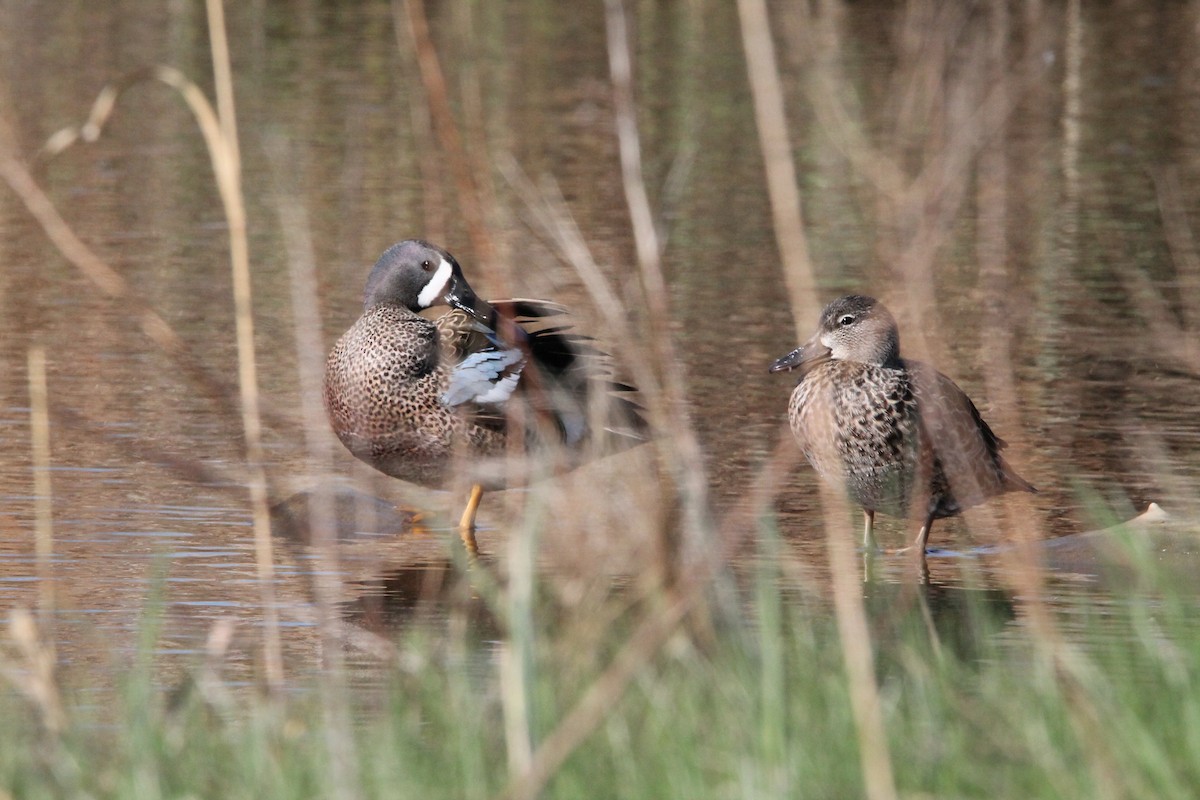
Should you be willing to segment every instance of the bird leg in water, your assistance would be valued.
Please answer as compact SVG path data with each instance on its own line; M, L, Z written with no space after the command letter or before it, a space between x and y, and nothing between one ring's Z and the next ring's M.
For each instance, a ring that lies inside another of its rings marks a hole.
M932 511L925 519L912 545L892 550L885 551L892 554L899 554L913 552L919 562L924 563L926 554L926 548L934 518Z
M864 518L863 547L868 554L875 549L875 543L873 533L874 510L863 508Z
M926 549L927 543L934 517L931 512L926 518L918 533L913 546L918 549L923 559Z
M478 549L475 534L475 519L484 491L482 486L478 484L473 484L470 496L459 523L459 530L460 536L470 555L477 555Z

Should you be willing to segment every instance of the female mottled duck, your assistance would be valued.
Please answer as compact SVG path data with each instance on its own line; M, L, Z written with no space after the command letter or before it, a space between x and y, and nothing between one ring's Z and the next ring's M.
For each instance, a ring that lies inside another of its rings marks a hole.
M864 546L872 547L874 512L923 520L914 544L923 554L934 519L953 516L996 495L1012 491L1036 491L1000 455L1005 443L994 434L967 395L950 379L929 365L901 358L896 321L882 304L868 296L845 296L830 303L822 312L818 330L808 342L772 363L769 371L799 370L800 379L790 398L789 415L790 426L807 459L822 477L844 488L865 513Z

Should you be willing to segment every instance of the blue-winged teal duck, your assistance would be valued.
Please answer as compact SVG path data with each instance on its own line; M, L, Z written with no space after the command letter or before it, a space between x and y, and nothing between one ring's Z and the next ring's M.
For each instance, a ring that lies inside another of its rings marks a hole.
M612 381L609 360L583 337L553 320L566 310L555 304L533 300L482 301L469 286L457 261L445 250L420 240L405 240L387 249L371 270L365 288L363 314L335 345L326 363L323 398L333 430L353 455L390 476L429 487L444 487L457 469L472 483L471 497L460 521L460 532L469 550L475 551L474 519L484 489L501 488L516 468L506 456L515 418L526 433L519 444L525 455L525 479L539 473L536 458L569 468L582 460L636 444L645 438L646 428L631 386ZM451 308L433 322L416 313L441 304Z
M873 546L873 523L876 510L899 517L917 516L923 521L914 545L923 555L933 520L953 516L989 498L1010 491L1035 491L1034 487L1016 474L999 453L1005 446L985 422L968 396L950 379L927 364L901 358L897 325L888 310L872 297L846 296L833 301L823 310L817 331L807 343L772 363L769 371L799 370L800 379L790 398L789 413L790 426L807 459L822 477L845 488L851 498L865 510L864 547Z

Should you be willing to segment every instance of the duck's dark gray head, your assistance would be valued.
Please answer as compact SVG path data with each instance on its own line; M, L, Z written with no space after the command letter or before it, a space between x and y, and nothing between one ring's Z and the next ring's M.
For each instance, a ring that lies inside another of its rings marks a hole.
M817 332L805 344L773 363L769 371L774 372L800 368L803 373L826 360L845 360L877 365L891 364L899 360L899 335L895 320L885 306L873 298L858 295L840 297L826 306L822 313Z
M484 306L464 278L459 264L449 252L428 242L413 239L400 242L388 248L377 261L369 275L364 292L364 308L369 309L381 304L399 305L416 312L438 305L450 305L480 318Z

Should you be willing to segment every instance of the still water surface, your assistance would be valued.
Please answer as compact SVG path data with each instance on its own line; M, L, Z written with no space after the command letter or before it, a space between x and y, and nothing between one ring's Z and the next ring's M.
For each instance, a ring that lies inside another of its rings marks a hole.
M1189 231L1200 222L1200 45L1196 4L1115 3L1071 13L1051 3L1042 20L1007 19L1011 107L996 135L972 153L958 200L940 194L921 213L946 216L938 246L927 258L933 291L915 293L896 257L916 223L890 213L817 110L814 64L804 57L790 5L774 9L819 304L849 290L881 296L898 312L904 337L967 389L1012 448L1014 464L1041 490L1034 503L1041 535L1062 536L1094 527L1097 505L1128 517L1154 499L1190 517L1200 462L1196 359L1176 351L1200 332L1200 266ZM303 208L318 265L324 342L329 343L356 318L365 272L389 243L416 235L447 245L482 293L553 298L578 308L583 326L598 324L583 284L532 224L494 165L511 159L536 180L553 180L609 279L631 291L637 277L615 145L601 4L435 4L429 13L455 106L491 198L489 223L504 270L481 270L457 203L455 181L435 142L409 39L386 3L251 2L228 10L251 235L260 382L268 409L267 458L276 500L307 484L287 250L279 216L283 194ZM250 665L261 616L237 414L193 382L141 332L126 304L108 299L55 251L7 188L0 205L0 609L37 602L26 355L35 342L47 348L51 400L54 562L61 608L56 634L66 663L104 666L132 651L152 587L162 591L165 651L198 654L215 619L239 621L233 660ZM645 170L653 203L661 210L674 334L717 514L736 508L781 436L790 382L765 367L796 344L796 328L776 250L734 5L702 2L637 4L636 55ZM235 384L236 361L226 230L203 143L178 97L149 83L127 92L101 141L39 163L36 173L76 232L174 326L217 382ZM32 155L54 131L79 123L101 86L144 64L171 64L208 88L211 74L204 18L195 3L9 3L0 7L0 105L23 153ZM847 3L837 23L837 80L870 141L916 173L996 83L972 60L993 29L975 17L905 45L893 3ZM455 605L447 564L455 538L433 531L429 536L364 537L345 552L346 616L380 630L406 623L424 595L438 614ZM805 563L825 562L815 475L801 465L776 501L784 544ZM276 576L290 654L312 654L310 552L280 540ZM959 59L927 76L928 93L896 90L940 41ZM333 474L370 496L397 496L339 450ZM504 501L490 497L481 522L484 553L504 550ZM968 520L938 523L934 542L963 551L975 545ZM1005 341L1013 380L996 383L985 368ZM935 559L934 584L959 585L959 567Z

